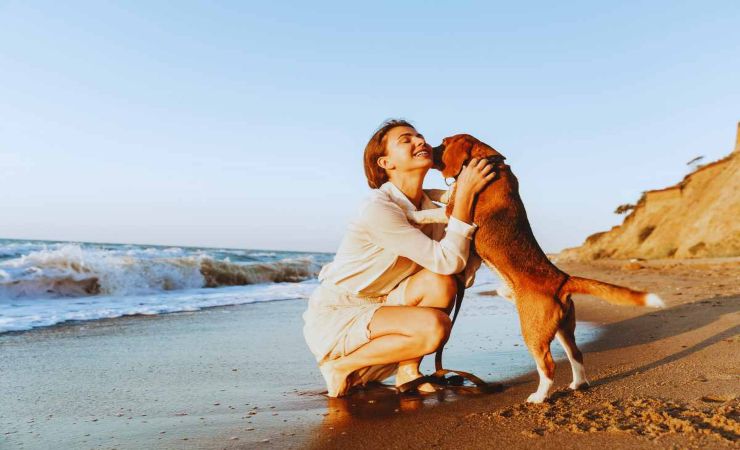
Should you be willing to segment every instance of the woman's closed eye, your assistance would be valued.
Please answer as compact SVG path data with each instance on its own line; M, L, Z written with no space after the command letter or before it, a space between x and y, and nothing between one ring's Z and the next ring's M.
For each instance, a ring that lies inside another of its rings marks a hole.
M398 137L397 142L402 143L410 143L412 138L411 134L410 133L406 133ZM413 136L423 140L424 140L424 136L420 133L415 136Z

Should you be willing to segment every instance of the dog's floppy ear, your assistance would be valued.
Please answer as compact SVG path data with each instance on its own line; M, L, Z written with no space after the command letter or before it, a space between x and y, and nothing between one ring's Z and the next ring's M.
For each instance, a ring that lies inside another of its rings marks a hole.
M442 155L442 175L444 178L455 177L461 172L463 164L470 159L472 145L466 142L461 142L459 140L445 145L444 151Z
M470 156L478 158L486 158L490 161L503 161L507 158L499 153L499 152L489 145L479 141L474 144L473 149Z

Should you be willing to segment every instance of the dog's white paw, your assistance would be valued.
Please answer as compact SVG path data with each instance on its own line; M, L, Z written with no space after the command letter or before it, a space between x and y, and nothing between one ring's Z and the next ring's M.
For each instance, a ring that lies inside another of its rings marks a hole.
M582 390L588 388L590 385L588 381L584 380L577 381L579 382L574 381L569 384L569 388L572 390Z
M527 400L527 403L531 403L536 404L542 403L547 399L547 395L541 394L539 392L535 392L530 395Z
M665 308L666 306L665 302L656 294L650 293L645 296L645 306L655 308Z

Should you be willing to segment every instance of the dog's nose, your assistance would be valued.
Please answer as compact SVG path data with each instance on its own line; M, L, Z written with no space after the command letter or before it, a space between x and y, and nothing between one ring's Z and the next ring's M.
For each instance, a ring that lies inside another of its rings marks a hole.
M440 144L439 146L435 147L432 148L433 164L435 168L440 169L440 168L442 164L442 155L445 149L444 144Z

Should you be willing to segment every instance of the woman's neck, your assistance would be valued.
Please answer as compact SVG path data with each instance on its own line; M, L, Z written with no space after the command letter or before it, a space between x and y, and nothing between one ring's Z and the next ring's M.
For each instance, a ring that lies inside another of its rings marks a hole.
M418 210L420 209L423 195L423 191L422 187L425 173L419 176L409 175L402 177L390 177L389 181L395 185L412 203Z

